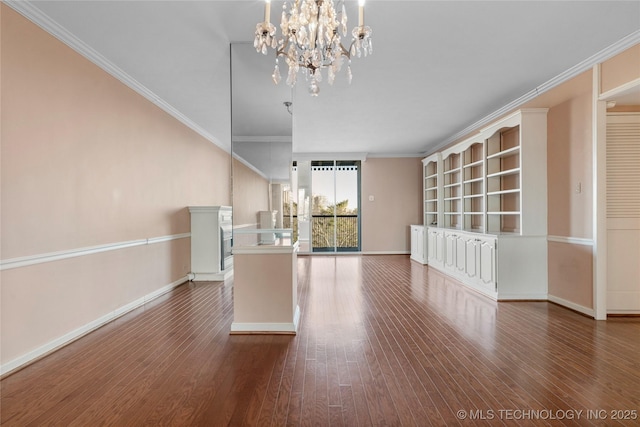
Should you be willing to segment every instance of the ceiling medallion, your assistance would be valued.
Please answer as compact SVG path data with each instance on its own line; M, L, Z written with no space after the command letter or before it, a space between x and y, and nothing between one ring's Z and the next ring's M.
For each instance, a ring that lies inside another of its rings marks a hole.
M347 16L343 0L335 2L339 7L338 13L332 0L291 0L284 3L280 27L282 35L278 40L276 36L276 28L270 21L270 0L266 0L264 21L256 25L254 45L257 51L266 55L269 47L275 49L276 63L272 76L274 83L278 84L281 80L278 59L283 56L289 68L286 82L290 87L296 84L298 72L301 68L309 84L309 91L312 96L317 96L319 92L318 83L323 80L322 69L327 69L327 81L331 86L342 66L344 58L348 60L347 69L348 80L351 84L352 76L350 65L352 56L366 56L372 54L371 28L364 25L364 0L359 0L359 24L351 31L352 39L349 49L345 48L341 41L341 36L347 36Z

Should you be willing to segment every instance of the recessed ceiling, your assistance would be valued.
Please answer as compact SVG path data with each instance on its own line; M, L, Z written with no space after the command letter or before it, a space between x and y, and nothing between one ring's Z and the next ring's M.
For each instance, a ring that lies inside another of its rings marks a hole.
M282 136L283 100L289 94L293 103L293 150L300 153L341 152L365 152L374 155L416 155L430 152L443 141L590 57L623 40L640 41L640 1L442 1L367 1L366 22L373 30L374 55L352 60L353 83L348 85L343 71L332 87L323 81L319 98L309 97L303 79L291 94L286 85L272 91L271 72L276 58L255 53L255 61L263 61L266 72L244 84L236 104L247 114L234 110L234 133L238 136L262 137L269 140ZM147 95L166 105L220 146L229 148L231 140L230 48L231 42L252 42L256 23L263 19L263 1L55 1L7 2L12 7L57 30L62 38L74 40L81 50L129 77L134 85L145 88ZM346 2L351 28L357 19L356 2ZM274 1L272 7L274 20L282 3Z

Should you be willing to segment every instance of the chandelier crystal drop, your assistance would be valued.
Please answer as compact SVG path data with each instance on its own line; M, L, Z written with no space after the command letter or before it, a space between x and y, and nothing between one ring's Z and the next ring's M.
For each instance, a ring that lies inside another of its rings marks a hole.
M342 38L347 36L347 17L344 0L336 0L337 10L333 0L291 0L284 3L280 23L281 37L276 37L276 28L270 21L270 0L265 1L265 20L256 25L254 44L256 51L266 55L270 47L275 50L276 62L272 78L277 85L281 79L278 58L283 57L288 67L286 82L289 86L294 86L297 81L298 71L302 71L309 85L309 93L313 96L317 96L320 90L318 85L323 79L322 70L327 69L326 75L328 83L332 85L343 64L343 58L347 59L347 80L351 84L352 76L350 64L352 56L363 57L372 54L371 28L364 25L364 0L359 0L359 23L351 32L352 39L348 49L342 43Z

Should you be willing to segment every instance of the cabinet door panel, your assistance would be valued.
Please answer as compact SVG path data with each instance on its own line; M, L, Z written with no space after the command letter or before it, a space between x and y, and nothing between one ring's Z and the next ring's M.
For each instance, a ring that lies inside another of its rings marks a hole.
M465 242L466 244L466 272L468 277L473 278L477 277L478 273L479 256L478 243L476 239L469 239Z
M417 245L416 249L419 260L422 261L425 259L424 256L424 236L423 229L421 228L417 228L416 233L416 237Z
M428 260L431 261L436 259L437 249L437 233L432 231L428 231L427 236L427 250Z
M445 234L445 266L453 269L455 266L455 251L456 235L452 234Z
M436 239L437 251L436 253L437 261L443 264L444 262L445 244L444 235L442 232L438 232L437 234L436 232Z
M464 236L460 236L456 236L455 242L456 260L455 262L456 268L460 273L465 273L466 255L466 242L468 238Z
M495 264L496 255L495 250L495 241L491 240L481 242L480 253L480 278L484 286L489 287L495 290L495 283L496 279Z
M411 237L410 235L411 241L411 253L412 257L415 257L417 253L417 232L416 227L411 227Z

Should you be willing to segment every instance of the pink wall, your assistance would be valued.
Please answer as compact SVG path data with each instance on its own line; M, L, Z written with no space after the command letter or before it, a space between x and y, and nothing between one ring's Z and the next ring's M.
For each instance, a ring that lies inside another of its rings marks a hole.
M1 4L1 101L2 105L1 128L1 254L3 260L120 242L190 232L188 205L230 205L230 163L228 154L192 131L84 58L9 8ZM1 363L5 364L152 292L178 280L189 271L189 238L1 271Z
M640 43L634 46L604 62L601 67L601 90L603 93L616 88L624 84L634 80L640 78Z
M593 199L592 148L593 141L592 128L592 94L590 79L578 78L582 85L573 87L573 97L549 108L548 119L547 173L548 177L548 235L563 238L573 238L592 239L593 217L592 208ZM593 271L592 246L562 242L548 242L548 292L550 296L560 298L588 309L593 308Z
M548 110L548 132L547 164L548 178L548 234L569 237L592 238L592 230L593 177L592 170L592 118L591 91L589 86L585 92Z
M297 256L295 252L285 253L271 253L264 251L266 253L239 253L234 256L234 266L236 271L234 279L234 323L264 324L293 323L296 308L298 304L297 291L297 264ZM271 329L258 329L254 332L266 331Z
M548 220L548 235L563 238L575 238L586 239L584 245L567 242L549 242L549 295L562 299L586 308L593 308L593 247L587 243L593 238L593 114L592 72L587 72L541 96L535 102L547 102L551 107L548 114L548 199L549 203ZM601 84L603 93L640 77L640 45L636 45L601 64ZM638 107L625 107L625 110L634 110ZM579 184L582 192L577 192Z
M181 124L87 60L5 6L2 17L3 44L2 49L2 155L2 217L5 224L12 224L3 230L2 257L6 259L31 254L189 231L189 216L185 206L203 204L229 204L229 161L226 153Z
M234 158L233 171L233 218L234 226L253 224L257 224L258 220L258 211L269 209L269 184L268 180L254 172L242 163Z
M368 158L362 165L361 181L362 215L362 252L410 252L410 239L409 224L422 224L422 164L420 158ZM369 201L369 195L374 196L374 201Z

